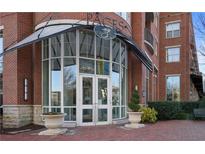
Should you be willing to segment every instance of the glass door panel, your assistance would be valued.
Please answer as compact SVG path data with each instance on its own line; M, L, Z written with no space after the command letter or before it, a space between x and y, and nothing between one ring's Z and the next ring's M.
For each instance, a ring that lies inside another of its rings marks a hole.
M89 77L83 77L83 105L89 105L93 104L93 94L92 96L93 92L93 88L92 90L93 84L93 79Z

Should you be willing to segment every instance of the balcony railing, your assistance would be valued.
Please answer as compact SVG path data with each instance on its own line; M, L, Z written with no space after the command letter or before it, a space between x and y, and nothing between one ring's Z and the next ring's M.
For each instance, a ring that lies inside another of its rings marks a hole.
M149 29L145 28L144 31L144 35L145 43L148 44L154 54L154 38L152 34Z

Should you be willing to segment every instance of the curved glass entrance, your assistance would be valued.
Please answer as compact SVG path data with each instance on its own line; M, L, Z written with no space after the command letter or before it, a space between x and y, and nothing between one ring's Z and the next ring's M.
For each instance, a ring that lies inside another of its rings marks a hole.
M125 118L126 117L127 91L127 51L126 46L120 39L108 40L104 40L95 36L94 32L89 30L79 30L75 31L69 32L42 41L42 79L43 93L42 91L43 112L63 112L67 114L65 117L65 122L77 122L77 125L84 125L107 124L112 123L113 120Z

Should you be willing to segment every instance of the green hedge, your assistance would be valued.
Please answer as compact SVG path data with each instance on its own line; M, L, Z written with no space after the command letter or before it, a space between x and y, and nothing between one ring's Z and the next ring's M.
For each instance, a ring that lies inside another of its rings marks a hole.
M193 109L198 108L205 108L205 101L203 100L204 101L192 102L165 102L167 101L161 102L148 102L148 106L155 109L158 113L157 118L160 120L164 120L179 119L192 119L193 117Z
M150 102L149 101L148 106L155 109L158 113L157 118L160 120L169 120L174 119L175 115L180 112L182 111L181 108L181 106L179 102L173 102L175 103L171 102Z

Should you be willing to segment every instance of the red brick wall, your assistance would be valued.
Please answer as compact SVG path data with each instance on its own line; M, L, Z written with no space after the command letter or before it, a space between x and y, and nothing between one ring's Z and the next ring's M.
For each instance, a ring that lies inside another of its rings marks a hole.
M181 83L180 85L181 89L180 94L181 92L181 100L189 100L190 82L190 78L189 55L189 46L190 48L189 42L189 38L190 32L189 34L190 17L190 13L160 13L160 57L159 62L160 68L159 72L160 76L159 82L160 92L160 100L165 100L166 98L166 81L165 76L169 74L181 74ZM181 36L177 38L166 39L166 30L165 23L168 22L173 21L177 21L175 20L180 20L181 22L180 28L181 32ZM181 45L180 50L180 62L174 63L166 63L166 52L165 47L168 46L174 46L176 45Z

